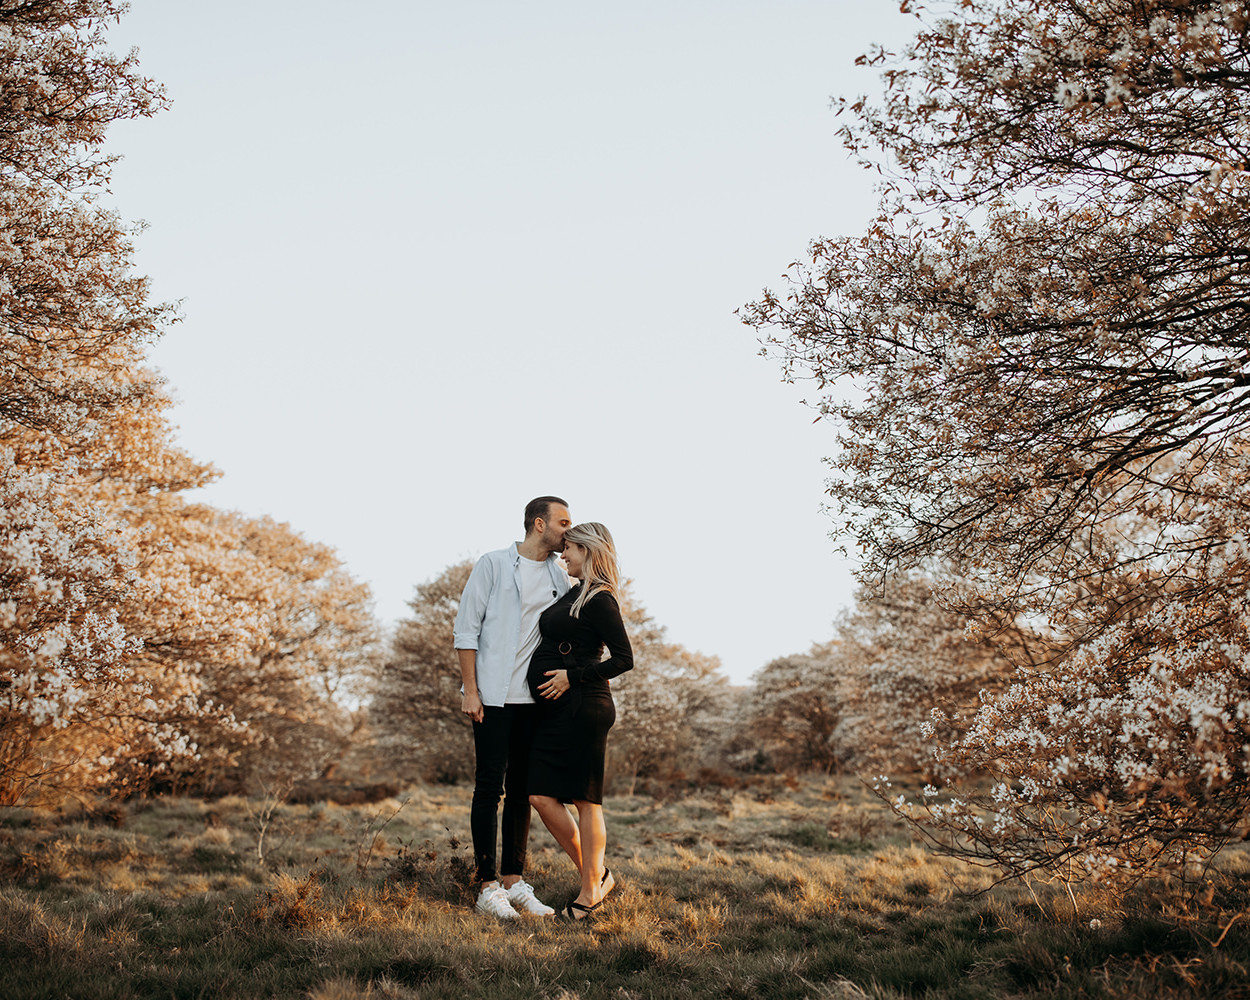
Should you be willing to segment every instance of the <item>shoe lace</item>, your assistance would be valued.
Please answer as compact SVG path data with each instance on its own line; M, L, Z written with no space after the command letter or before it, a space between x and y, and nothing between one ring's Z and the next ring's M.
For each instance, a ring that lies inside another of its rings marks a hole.
M490 892L485 905L492 911L500 915L515 912L507 896L506 891L501 888Z

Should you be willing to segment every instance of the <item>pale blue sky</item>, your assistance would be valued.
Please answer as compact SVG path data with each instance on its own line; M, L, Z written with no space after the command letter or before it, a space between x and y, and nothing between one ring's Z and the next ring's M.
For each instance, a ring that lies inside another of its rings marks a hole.
M382 620L401 617L413 587L449 565L520 537L520 509L533 494L568 497L575 518L607 523L636 593L676 641L719 657L739 682L770 659L827 639L854 586L821 509L832 428L818 423L732 312L777 279L812 237L862 230L874 206L871 177L851 164L837 141L831 95L879 90L875 74L852 64L873 41L900 44L910 24L889 1L443 3L138 0L111 36L115 49L139 45L144 71L166 84L174 107L157 119L116 127L110 148L124 154L112 191L124 216L148 220L138 256L159 297L183 299L184 319L151 352L175 392L181 444L225 473L201 498L222 507L273 516L338 549L352 572L372 585Z

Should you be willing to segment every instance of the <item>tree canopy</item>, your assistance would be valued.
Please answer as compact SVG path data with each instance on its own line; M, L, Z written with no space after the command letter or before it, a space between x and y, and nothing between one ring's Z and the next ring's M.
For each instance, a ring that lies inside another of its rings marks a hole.
M865 556L865 578L878 584L899 570L942 564L944 600L990 625L1015 624L1026 614L1043 623L1052 649L1046 665L1025 668L1011 691L987 703L974 730L947 752L1000 775L992 835L980 832L972 805L949 806L938 816L941 842L1019 872L1041 868L1074 874L1153 870L1240 833L1250 801L1246 753L1250 690L1245 664L1250 397L1250 188L1250 14L1244 4L1211 0L965 0L920 11L915 43L899 56L876 50L863 60L883 67L884 100L841 100L846 145L884 175L880 216L861 236L816 240L784 293L767 292L744 313L785 361L787 377L813 381L816 405L840 427L829 492Z
M175 446L162 379L146 365L146 347L176 319L173 307L150 301L148 279L133 272L132 229L99 204L114 158L102 146L111 123L156 113L166 103L160 86L138 73L136 53L116 57L105 48L104 29L126 9L117 0L0 0L0 499L0 804L11 804L41 791L103 788L125 794L145 787L176 760L184 770L212 766L241 774L276 767L299 773L319 766L345 724L330 689L373 640L368 592L347 577L332 550L305 541L287 526L188 504L182 493L211 481L217 472Z

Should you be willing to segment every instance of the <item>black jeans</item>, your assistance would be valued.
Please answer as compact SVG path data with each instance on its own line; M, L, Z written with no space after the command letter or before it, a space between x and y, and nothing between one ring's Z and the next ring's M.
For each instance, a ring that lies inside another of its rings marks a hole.
M498 875L523 875L526 858L531 811L528 796L528 763L534 728L536 706L531 704L511 704L500 707L485 706L483 722L473 724L476 764L470 823L478 878L482 881L495 881ZM498 874L496 868L496 846L498 805L501 795L504 799L502 842L502 855Z

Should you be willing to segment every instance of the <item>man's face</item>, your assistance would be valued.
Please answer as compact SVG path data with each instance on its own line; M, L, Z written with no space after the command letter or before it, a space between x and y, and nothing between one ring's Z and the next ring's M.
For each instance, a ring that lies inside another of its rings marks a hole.
M564 551L564 534L573 524L568 508L559 504L552 503L549 508L548 516L544 523L540 541L550 551Z

